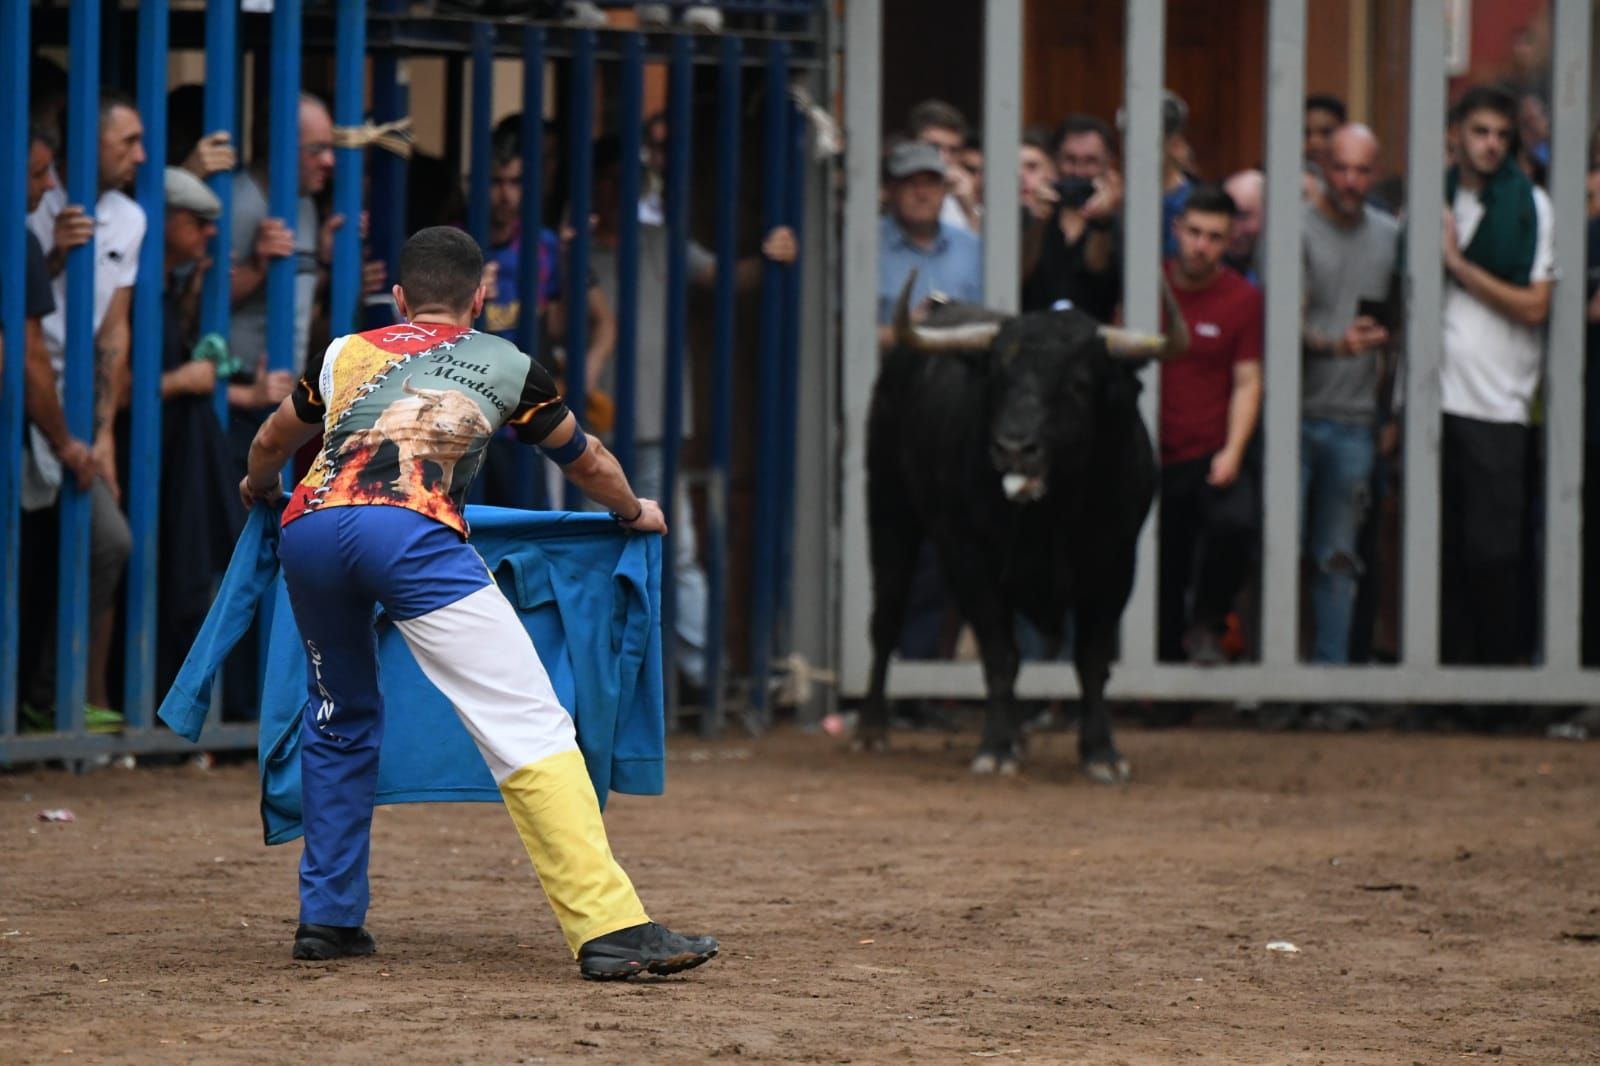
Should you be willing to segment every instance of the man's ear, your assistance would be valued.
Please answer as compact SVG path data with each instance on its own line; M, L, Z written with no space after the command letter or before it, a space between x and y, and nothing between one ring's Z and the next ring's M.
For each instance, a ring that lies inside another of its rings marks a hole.
M481 285L475 291L472 305L472 319L475 321L482 316L484 306L488 292L487 288Z
M398 313L402 320L409 320L410 316L410 310L407 304L403 288L398 284L392 285L391 294L393 299Z

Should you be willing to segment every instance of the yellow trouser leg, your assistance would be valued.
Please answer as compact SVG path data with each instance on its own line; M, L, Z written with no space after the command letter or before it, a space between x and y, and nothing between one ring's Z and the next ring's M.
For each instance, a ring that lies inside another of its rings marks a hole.
M580 752L572 748L516 770L500 784L501 794L574 956L582 945L593 938L649 921L629 879L611 853L598 803Z

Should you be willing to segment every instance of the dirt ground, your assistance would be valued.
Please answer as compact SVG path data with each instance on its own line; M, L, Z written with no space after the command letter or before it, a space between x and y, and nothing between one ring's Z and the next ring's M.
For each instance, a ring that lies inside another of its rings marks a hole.
M105 769L82 777L34 770L0 776L0 1062L692 1062L715 1058L806 1062L1375 1063L1600 1062L1600 744L1465 736L1268 734L1193 729L1121 733L1137 779L1121 789L1095 786L1076 775L1071 734L1037 737L1022 779L975 779L964 770L974 738L911 733L884 756L851 755L841 740L786 731L760 740L673 741L665 798L614 797L608 816L613 842L655 917L723 938L724 956L685 976L606 986L580 982L505 814L488 804L382 808L376 822L373 866L376 957L322 965L291 962L296 846L261 845L253 767ZM73 809L73 824L39 822L41 808ZM1266 950L1279 938L1300 948L1293 954Z

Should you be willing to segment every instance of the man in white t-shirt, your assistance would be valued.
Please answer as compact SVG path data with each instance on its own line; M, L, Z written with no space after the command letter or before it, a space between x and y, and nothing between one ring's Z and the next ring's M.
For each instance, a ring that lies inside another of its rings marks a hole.
M146 221L143 209L123 192L146 159L142 123L133 99L111 89L102 94L100 107L99 196L92 216L69 202L60 187L46 191L27 223L45 251L57 308L41 325L58 377L63 371L68 308L65 263L68 252L94 238L94 307L95 384L93 454L98 475L91 488L90 601L91 634L86 692L91 727L114 728L118 719L109 709L106 669L111 644L115 588L131 548L131 533L121 509L113 430L115 412L126 386L131 335L129 313ZM62 474L49 448L34 447L30 478L36 477L30 510L53 505ZM48 664L43 664L30 690L36 702L44 702L50 686Z
M1443 304L1442 392L1441 651L1445 663L1505 664L1518 662L1532 650L1521 625L1520 579L1530 546L1525 535L1531 407L1540 382L1544 325L1548 316L1554 278L1553 219L1549 197L1527 179L1510 153L1517 109L1513 97L1497 89L1476 86L1464 94L1451 113L1457 163L1448 173L1442 252L1448 281Z

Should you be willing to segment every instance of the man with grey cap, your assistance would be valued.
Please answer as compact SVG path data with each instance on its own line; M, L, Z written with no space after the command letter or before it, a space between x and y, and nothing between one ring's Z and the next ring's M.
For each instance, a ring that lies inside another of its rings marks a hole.
M879 249L878 318L881 344L893 343L889 326L895 301L909 273L914 269L918 272L911 296L914 317L923 312L929 296L937 292L959 302L979 303L982 299L982 268L980 240L974 235L941 222L940 215L947 190L945 164L938 148L926 143L906 140L892 146L886 158L885 213L880 222Z

